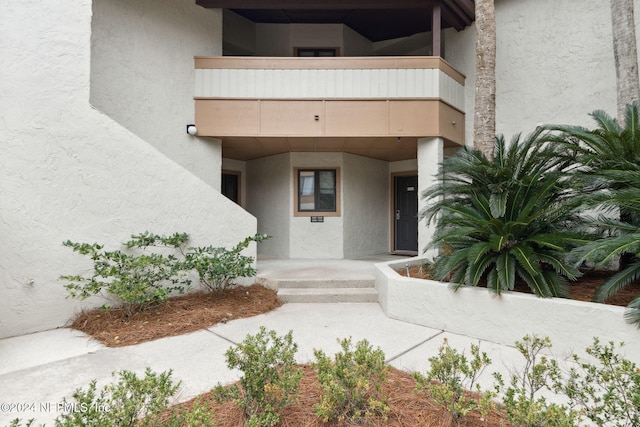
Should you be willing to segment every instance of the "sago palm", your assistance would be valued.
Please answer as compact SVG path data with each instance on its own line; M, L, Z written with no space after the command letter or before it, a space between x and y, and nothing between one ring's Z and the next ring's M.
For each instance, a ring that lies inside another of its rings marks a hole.
M601 303L624 287L640 279L640 116L637 102L626 106L624 123L620 123L604 112L599 110L591 114L598 127L592 130L576 126L549 126L548 129L562 131L556 138L556 142L563 145L565 153L572 153L577 166L575 172L576 182L584 195L585 204L590 207L604 209L605 214L591 220L591 225L602 231L603 238L575 251L577 262L590 261L596 262L600 266L609 266L620 257L620 270L601 286L593 299ZM632 301L628 307L626 319L640 327L640 296Z
M463 148L455 156L445 159L440 167L441 181L424 192L423 197L427 199L427 208L421 212L422 217L436 221L437 229L430 247L440 249L440 254L434 261L434 275L440 280L449 279L456 289L463 285L477 286L485 277L488 288L499 294L506 290L513 290L517 278L523 280L536 295L545 297L569 295L565 279L575 279L579 274L578 269L565 260L565 255L576 245L585 241L585 236L573 230L580 217L576 215L579 204L572 196L566 175L567 163L560 159L554 145L546 144L545 134L538 129L522 141L517 134L508 145L502 136L496 138L494 160L488 160L480 151Z
M630 259L622 268L599 287L594 297L594 301L603 302L624 288L640 280L640 227L638 219L640 218L640 171L600 170L600 175L615 180L619 183L627 183L626 187L611 192L598 195L595 199L604 210L604 214L592 219L591 224L603 230L604 237L574 250L577 265L585 261L594 261L597 267L606 267L616 260L618 256L631 255ZM625 316L628 322L640 327L640 294L628 304ZM611 212L626 211L626 220L614 219Z

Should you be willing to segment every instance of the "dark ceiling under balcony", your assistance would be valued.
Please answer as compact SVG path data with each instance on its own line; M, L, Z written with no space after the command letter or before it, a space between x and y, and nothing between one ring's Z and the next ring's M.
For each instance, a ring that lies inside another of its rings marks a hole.
M475 0L196 0L196 4L206 8L215 8L228 9L256 23L342 23L372 41L378 41L406 37L431 30L433 10L440 7L441 29L452 28L462 30L473 22L475 14Z

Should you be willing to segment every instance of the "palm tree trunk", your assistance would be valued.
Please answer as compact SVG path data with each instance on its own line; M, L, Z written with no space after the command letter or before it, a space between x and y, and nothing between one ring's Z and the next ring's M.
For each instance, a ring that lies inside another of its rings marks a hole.
M610 0L612 23L613 46L615 62L617 83L617 111L618 123L623 127L626 107L629 104L640 99L640 83L639 79L635 29L633 0Z
M476 41L476 86L474 116L474 147L483 152L487 158L493 159L496 130L495 118L496 112L496 103L495 99L496 87L495 71L496 59L496 28L494 0L475 0Z

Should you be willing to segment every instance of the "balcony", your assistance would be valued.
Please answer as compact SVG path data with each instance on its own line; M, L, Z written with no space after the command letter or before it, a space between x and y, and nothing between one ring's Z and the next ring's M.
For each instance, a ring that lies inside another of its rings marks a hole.
M287 151L341 151L388 160L415 158L415 145L405 144L400 149L397 140L412 141L425 137L442 137L447 145L464 144L464 76L439 57L406 57L275 58L267 57L195 57L195 120L199 135L223 139L224 156L244 160Z

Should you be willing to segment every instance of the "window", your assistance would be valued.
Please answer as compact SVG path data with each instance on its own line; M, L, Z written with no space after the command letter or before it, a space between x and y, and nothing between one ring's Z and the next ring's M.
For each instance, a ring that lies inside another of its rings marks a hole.
M303 57L333 57L338 56L339 48L294 48L294 56Z
M339 171L336 169L296 169L296 215L301 216L312 213L323 213L327 216L339 216Z

